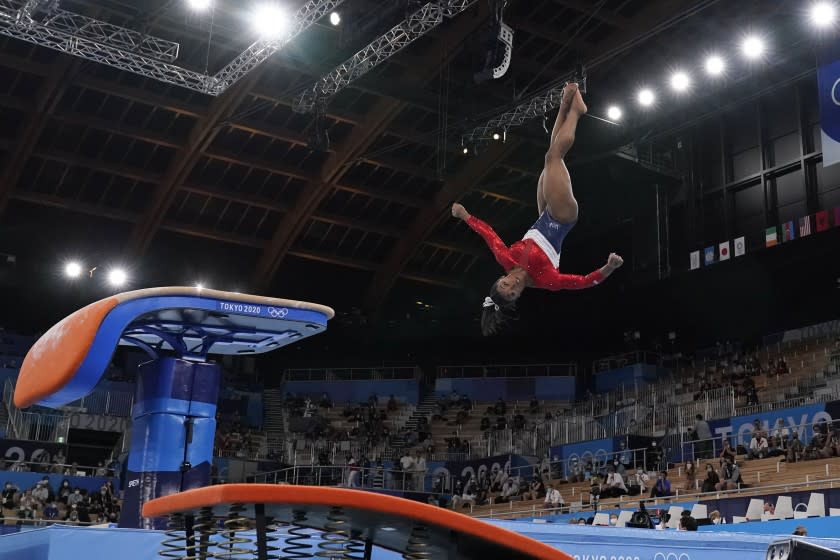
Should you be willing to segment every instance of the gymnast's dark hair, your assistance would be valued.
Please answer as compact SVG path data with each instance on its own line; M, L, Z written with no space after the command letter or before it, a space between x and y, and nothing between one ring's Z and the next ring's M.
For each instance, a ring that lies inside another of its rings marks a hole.
M498 280L491 285L490 295L484 300L481 321L481 331L484 336L488 336L498 334L509 321L517 319L516 306L515 302L506 300L497 289Z

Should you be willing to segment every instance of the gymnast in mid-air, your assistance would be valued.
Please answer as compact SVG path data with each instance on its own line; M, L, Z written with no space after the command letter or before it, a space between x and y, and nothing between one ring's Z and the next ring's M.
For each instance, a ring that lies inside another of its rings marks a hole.
M623 264L623 259L615 253L610 254L605 265L585 276L562 274L558 269L563 240L578 220L578 204L573 194L570 176L563 159L574 143L577 122L588 111L577 84L571 83L564 88L560 108L551 135L550 143L543 168L537 184L537 202L539 218L521 240L507 247L488 224L469 214L462 204L452 204L452 215L464 221L483 238L506 273L492 284L489 296L484 299L481 326L483 335L496 334L505 323L515 315L516 302L526 287L531 287L552 290L576 290L592 287L600 283Z

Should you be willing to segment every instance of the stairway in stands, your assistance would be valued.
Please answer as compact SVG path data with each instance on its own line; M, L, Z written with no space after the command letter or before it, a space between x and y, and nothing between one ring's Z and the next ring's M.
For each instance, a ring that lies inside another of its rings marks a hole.
M264 430L266 435L268 450L280 456L285 453L285 439L284 408L283 404L284 398L282 388L266 389L263 394L263 400Z
M424 397L411 415L406 421L403 427L405 431L416 431L418 427L421 417L425 417L431 420L431 416L438 410L437 404L438 396L434 393L430 393ZM386 453L386 458L393 459L398 459L406 444L404 434L403 430L391 437L389 449Z

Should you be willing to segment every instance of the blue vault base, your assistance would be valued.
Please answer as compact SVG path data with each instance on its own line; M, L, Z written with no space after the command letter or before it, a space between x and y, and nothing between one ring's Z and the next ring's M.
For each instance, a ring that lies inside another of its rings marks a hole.
M553 546L570 554L577 560L765 560L767 547L773 541L788 537L789 533L773 535L667 531L515 522L493 521L493 524L510 529ZM50 527L34 529L0 536L0 560L114 560L154 560L160 558L159 553L164 536L163 532L135 529L87 528L55 525ZM373 560L398 560L402 556L389 551L374 549ZM840 551L840 539L816 539L808 538L810 542ZM799 520L800 524L807 526L811 520Z

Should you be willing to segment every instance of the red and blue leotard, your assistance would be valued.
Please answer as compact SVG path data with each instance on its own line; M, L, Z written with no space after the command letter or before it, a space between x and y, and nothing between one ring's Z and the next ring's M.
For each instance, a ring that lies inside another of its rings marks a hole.
M476 217L470 216L467 221L468 226L482 236L498 262L507 272L517 267L523 268L528 274L534 287L553 291L564 290L578 290L592 287L602 282L604 278L599 269L585 276L561 274L546 254L533 239L527 238L519 240L508 248L489 225Z

